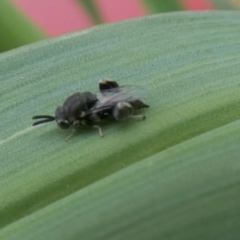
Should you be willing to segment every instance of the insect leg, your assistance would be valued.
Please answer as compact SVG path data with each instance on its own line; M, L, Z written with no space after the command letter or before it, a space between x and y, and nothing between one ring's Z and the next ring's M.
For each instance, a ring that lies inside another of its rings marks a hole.
M104 136L101 128L99 125L93 125L93 128L97 128L99 132L100 137L103 137Z
M146 118L146 116L144 115L132 115L134 116L130 116L129 118L139 120L145 120Z
M73 136L76 131L76 130L80 124L80 121L79 120L75 120L73 123L72 133L71 131L70 135L68 135L65 139L65 141L67 141Z
M138 120L144 120L146 118L145 115L133 115L134 112L134 108L130 103L126 102L120 102L114 107L113 111L113 115L116 120L126 120L124 119L130 118Z
M98 125L93 125L90 121L84 120L82 120L81 123L83 125L95 128L97 128L100 136L101 137L105 136L104 135L100 126Z
M115 119L118 120L124 120L128 118L133 115L134 110L131 104L130 104L126 102L119 102L119 104L118 102L114 108L112 113Z

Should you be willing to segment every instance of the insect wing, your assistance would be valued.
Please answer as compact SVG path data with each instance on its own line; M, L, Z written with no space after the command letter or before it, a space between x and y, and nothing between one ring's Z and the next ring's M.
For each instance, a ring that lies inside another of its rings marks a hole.
M97 112L108 109L115 105L119 102L131 102L139 99L145 95L146 93L146 88L145 88L141 86L131 85L127 85L129 86L123 86L111 89L104 91L104 95L102 92L103 97L99 96L99 100L91 110L93 112Z

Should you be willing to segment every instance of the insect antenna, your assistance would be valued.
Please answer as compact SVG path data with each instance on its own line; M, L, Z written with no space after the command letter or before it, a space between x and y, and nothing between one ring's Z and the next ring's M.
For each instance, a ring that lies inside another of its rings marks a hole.
M37 121L33 123L33 127L34 126L48 122L56 120L55 119L55 117L48 115L36 115L38 116L33 116L32 119L43 119L38 121Z
M33 116L32 119L43 119L41 118L50 119L55 119L55 117L48 115L35 115L37 116Z

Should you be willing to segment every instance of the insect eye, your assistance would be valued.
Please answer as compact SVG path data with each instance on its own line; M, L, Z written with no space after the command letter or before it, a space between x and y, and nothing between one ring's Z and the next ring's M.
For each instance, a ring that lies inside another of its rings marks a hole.
M57 122L59 127L63 129L69 128L70 127L70 123L67 121L59 121Z

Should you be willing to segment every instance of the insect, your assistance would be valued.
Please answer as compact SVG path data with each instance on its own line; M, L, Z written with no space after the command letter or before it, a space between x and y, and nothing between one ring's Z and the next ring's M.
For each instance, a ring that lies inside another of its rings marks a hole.
M33 126L49 122L55 120L60 128L65 129L72 127L74 131L64 140L66 141L72 136L77 128L82 125L93 127L98 129L100 137L104 137L101 128L97 123L103 120L108 118L112 118L116 120L124 120L128 118L145 119L145 115L133 115L135 110L150 107L138 99L145 93L145 88L138 86L119 86L117 82L113 80L109 79L104 79L99 82L99 89L101 94L98 99L97 95L91 92L77 92L68 97L61 106L58 106L55 112L55 116L45 115L36 115L31 119L42 119L33 123Z
M138 99L145 94L145 88L138 86L133 85L127 86L119 86L117 82L113 80L109 79L102 79L99 83L99 89L103 97L103 98L96 102L96 103L89 111L92 117L97 117L101 120L107 117L111 116L117 120L124 120L128 118L145 119L145 115L133 115L134 111L140 109L150 107Z

